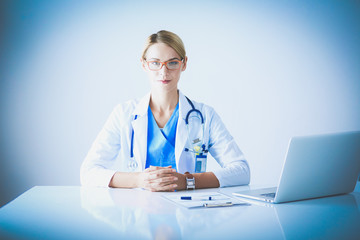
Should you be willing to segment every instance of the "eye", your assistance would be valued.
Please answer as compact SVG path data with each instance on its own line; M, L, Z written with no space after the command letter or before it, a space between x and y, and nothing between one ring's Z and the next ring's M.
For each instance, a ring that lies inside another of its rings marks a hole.
M155 66L160 66L160 62L156 61L153 61L149 63L152 65Z
M180 63L177 61L171 61L167 63L169 64L167 65L172 66L176 66Z

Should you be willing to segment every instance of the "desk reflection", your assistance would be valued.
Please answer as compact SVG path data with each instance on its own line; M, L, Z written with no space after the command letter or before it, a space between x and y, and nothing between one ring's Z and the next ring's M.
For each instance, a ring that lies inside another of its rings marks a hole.
M252 201L252 206L239 206L209 209L187 209L162 197L165 194L184 194L184 192L174 193L154 193L142 190L75 187L48 187L41 186L35 187L23 194L18 198L0 209L0 239L114 239L118 238L131 239L359 239L360 233L360 193L356 192L346 195L280 204L264 204L258 201ZM228 194L239 190L239 188L217 189ZM217 191L212 189L208 191Z
M249 232L243 232L246 237L258 239L324 239L328 240L335 239L360 239L360 192L354 192L350 194L307 200L278 204L274 204L238 197L242 200L252 204L251 212L248 216L251 221L255 215L259 216L255 221L251 223L250 228L253 230ZM258 231L254 232L254 225ZM281 229L279 233L277 229ZM256 222L259 224L256 227Z
M85 188L81 187L81 206L95 218L115 229L117 236L129 239L233 239L239 238L248 239L357 239L360 234L360 217L359 204L355 201L360 200L360 193L330 197L280 204L265 204L255 201L251 201L252 205L248 206L208 209L186 209L162 197L163 194L177 194L175 193L157 193L136 189Z
M275 212L278 218L285 239L360 239L360 212L355 197L351 194L336 196L282 204L278 204L274 205Z
M137 189L119 189L97 188L91 188L81 187L81 206L95 218L111 226L116 229L120 236L126 236L127 239L131 238L142 239L171 239L194 238L197 236L206 236L216 227L223 226L242 216L247 211L233 211L238 207L225 208L220 211L217 209L189 209L179 206L161 196L164 194L172 194L170 193L153 193L148 191ZM246 207L240 207L242 210Z
M151 239L180 239L180 233L175 213L176 210L170 205L162 200L161 196L152 194L151 192L135 189L126 189L90 188L81 188L81 206L94 216L97 219L111 226L119 232L119 236L125 236L128 238Z

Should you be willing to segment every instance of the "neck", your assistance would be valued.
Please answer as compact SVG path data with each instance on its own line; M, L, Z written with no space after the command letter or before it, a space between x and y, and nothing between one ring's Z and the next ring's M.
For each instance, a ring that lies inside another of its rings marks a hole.
M158 92L154 93L153 91L151 92L150 101L150 107L152 111L163 112L173 111L175 108L178 102L179 98L179 94L177 89L173 90L175 91L167 92Z

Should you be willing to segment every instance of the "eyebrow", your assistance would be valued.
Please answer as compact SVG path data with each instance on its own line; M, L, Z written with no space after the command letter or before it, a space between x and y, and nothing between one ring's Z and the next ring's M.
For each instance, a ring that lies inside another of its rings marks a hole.
M176 57L169 59L163 62L167 62L173 60L177 60L181 61L182 60ZM156 58L151 58L148 60L160 61L160 59Z

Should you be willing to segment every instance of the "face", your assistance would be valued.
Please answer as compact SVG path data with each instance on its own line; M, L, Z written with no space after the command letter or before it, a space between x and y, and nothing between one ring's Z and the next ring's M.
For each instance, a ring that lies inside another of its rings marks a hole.
M149 47L146 54L146 61L142 59L142 65L144 69L147 73L149 77L151 84L152 90L169 92L173 91L177 91L178 82L180 78L181 72L186 69L186 65L187 57L181 64L180 68L175 70L169 70L164 64L161 69L156 71L150 70L148 64L149 61L155 61L166 62L170 60L181 60L181 58L174 49L163 43L156 43Z

